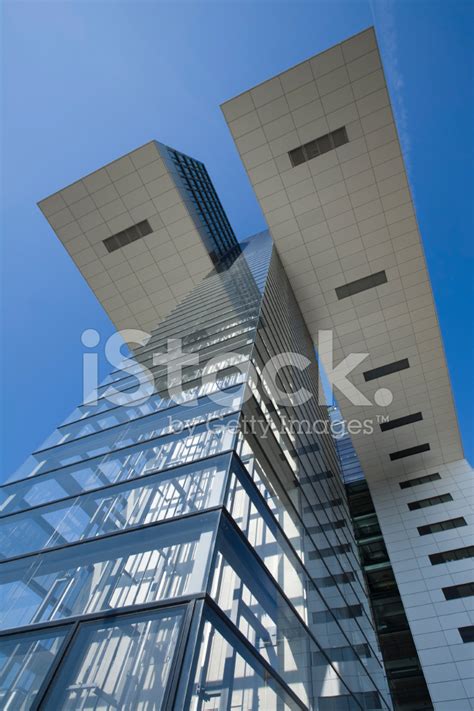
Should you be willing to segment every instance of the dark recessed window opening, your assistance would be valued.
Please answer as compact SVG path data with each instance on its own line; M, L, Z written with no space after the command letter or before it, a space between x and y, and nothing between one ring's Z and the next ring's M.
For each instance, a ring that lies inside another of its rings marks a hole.
M418 477L399 483L400 488L403 489L409 488L433 481L442 479L439 473L429 474L424 476Z
M432 565L436 565L470 558L474 557L474 545L465 547L446 551L429 555L429 558Z
M425 452L430 450L430 446L428 443L424 443L424 444L416 446L395 452L389 454L391 461L393 461Z
M447 520L426 525L418 527L418 531L421 536L448 530L468 525L463 517L458 517L458 518Z
M148 220L144 220L103 240L103 242L109 252L112 252L153 232Z
M411 511L420 509L454 500L453 499L451 493L447 493L417 501L411 502L407 504L409 509Z
M400 417L380 424L380 428L382 432L390 430L409 424L419 421L423 420L422 412L418 412L413 414Z
M409 368L409 363L408 359L404 359L382 366L372 369L363 373L364 378L367 382L405 369Z
M386 271L381 271L371 275L367 276L354 281L350 282L335 289L338 299L341 300L348 297L383 284L388 282L387 281Z
M469 582L467 583L441 588L446 600L450 600L473 596L474 596L474 582Z
M472 626L466 626L458 629L459 632L463 642L466 643L470 643L474 642L474 625L470 625Z
M349 142L345 126L333 131L288 152L293 167L294 167L332 150L344 144Z

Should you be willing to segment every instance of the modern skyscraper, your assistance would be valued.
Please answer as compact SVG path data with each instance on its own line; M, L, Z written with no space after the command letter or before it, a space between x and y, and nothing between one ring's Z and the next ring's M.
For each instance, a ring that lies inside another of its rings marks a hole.
M2 628L24 628L3 640L13 655L3 671L12 689L11 707L28 708L36 691L44 708L150 708L277 708L332 708L336 700L348 708L391 708L331 437L293 433L283 418L312 422L323 419L315 398L301 408L280 407L261 373L270 358L295 348L313 361L307 372L291 375L291 386L304 387L316 396L317 373L310 339L268 233L261 234L236 250L231 264L218 265L155 330L147 344L135 352L141 369L151 366L157 393L143 403L135 393L137 367L112 373L100 390L98 403L79 407L4 489L2 576L8 586ZM166 351L169 340L180 338L187 354L199 355L199 362L183 368L183 395L169 399L164 365L152 366L153 353ZM132 398L128 405L112 404L104 397L111 386ZM290 387L290 376L282 374L283 383Z
M330 330L334 347L334 366L353 353L369 354L350 372L350 382L364 395L362 400L339 388L336 396L345 420L373 421L373 432L369 437L364 429L350 431L370 492L433 704L440 711L470 709L474 695L472 684L474 621L472 609L473 506L472 467L464 460L441 336L413 204L374 30L369 29L226 102L222 108L310 333L317 343L319 330ZM318 339L324 349L329 339Z
M384 376L393 393L393 404L370 388L363 392L380 406L345 407L350 418L373 419L380 433L354 437L435 709L468 709L466 643L472 635L464 593L468 572L464 554L437 538L428 552L414 536L424 501L404 502L416 472L421 486L449 485L449 499L429 491L433 504L468 523L457 493L467 486L467 465L450 464L461 456L441 346L407 189L373 32L368 31L225 104L223 109L271 228L239 244L202 163L154 141L40 202L41 209L117 327L133 347L135 359L114 370L92 398L80 405L2 488L1 518L3 606L0 669L2 705L12 709L312 709L320 711L392 709L335 445L327 428L327 410L318 404L318 375L313 342L318 328L334 328L338 360L363 339L372 362L355 370L355 385ZM407 458L422 433L432 443L410 454L410 465L391 464ZM411 393L418 395L416 418L399 410L412 404ZM443 565L444 580L426 572ZM445 673L444 693L435 676ZM398 450L384 462L395 442Z

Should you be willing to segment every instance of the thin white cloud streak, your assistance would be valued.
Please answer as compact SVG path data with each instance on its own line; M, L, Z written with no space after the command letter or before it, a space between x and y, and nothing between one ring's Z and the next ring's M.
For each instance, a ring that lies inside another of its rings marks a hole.
M395 17L395 0L369 0L376 29L383 53L384 64L391 93L392 102L396 120L399 137L408 174L411 175L411 142L409 130L409 118L404 96L404 81L402 72L400 68L399 56L400 52Z

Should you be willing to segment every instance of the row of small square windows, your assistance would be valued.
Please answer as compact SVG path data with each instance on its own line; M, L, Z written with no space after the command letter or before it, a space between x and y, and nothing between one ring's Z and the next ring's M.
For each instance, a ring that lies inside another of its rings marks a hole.
M292 166L295 167L316 157L332 150L349 142L345 126L335 130L307 143L292 150L288 153Z

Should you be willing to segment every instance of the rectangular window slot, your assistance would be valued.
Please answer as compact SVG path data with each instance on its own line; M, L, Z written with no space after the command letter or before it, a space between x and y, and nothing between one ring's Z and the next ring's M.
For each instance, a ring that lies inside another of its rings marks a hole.
M429 558L432 565L436 565L461 560L472 558L474 557L474 545L465 547L446 551L429 555Z
M442 479L439 473L430 474L402 482L399 483L400 488L403 489L414 487L426 483Z
M443 531L453 529L467 525L467 523L463 517L459 517L457 518L443 521L418 527L418 531L421 537L422 536Z
M474 596L474 582L469 582L467 583L441 588L446 600L450 600L473 596Z
M424 444L402 450L396 452L390 453L390 460L394 461L411 456L425 452L430 450L430 446L428 443L424 443Z
M383 284L388 282L387 281L386 271L381 271L372 275L350 282L335 289L338 299L341 300L348 297Z
M144 220L103 240L103 242L109 253L114 251L128 244L140 239L153 232L148 220Z
M464 643L470 643L474 642L474 625L470 625L472 626L461 627L463 628L458 628L461 638Z
M404 359L382 366L372 369L363 373L364 378L367 382L402 370L409 368L409 363L408 359Z
M417 501L411 502L407 504L410 511L416 510L451 501L453 500L451 493L447 493Z
M410 424L423 420L422 412L418 412L413 414L400 417L380 424L380 428L382 432L394 429L405 425Z
M288 152L288 154L293 167L299 165L349 142L345 126L333 131Z

